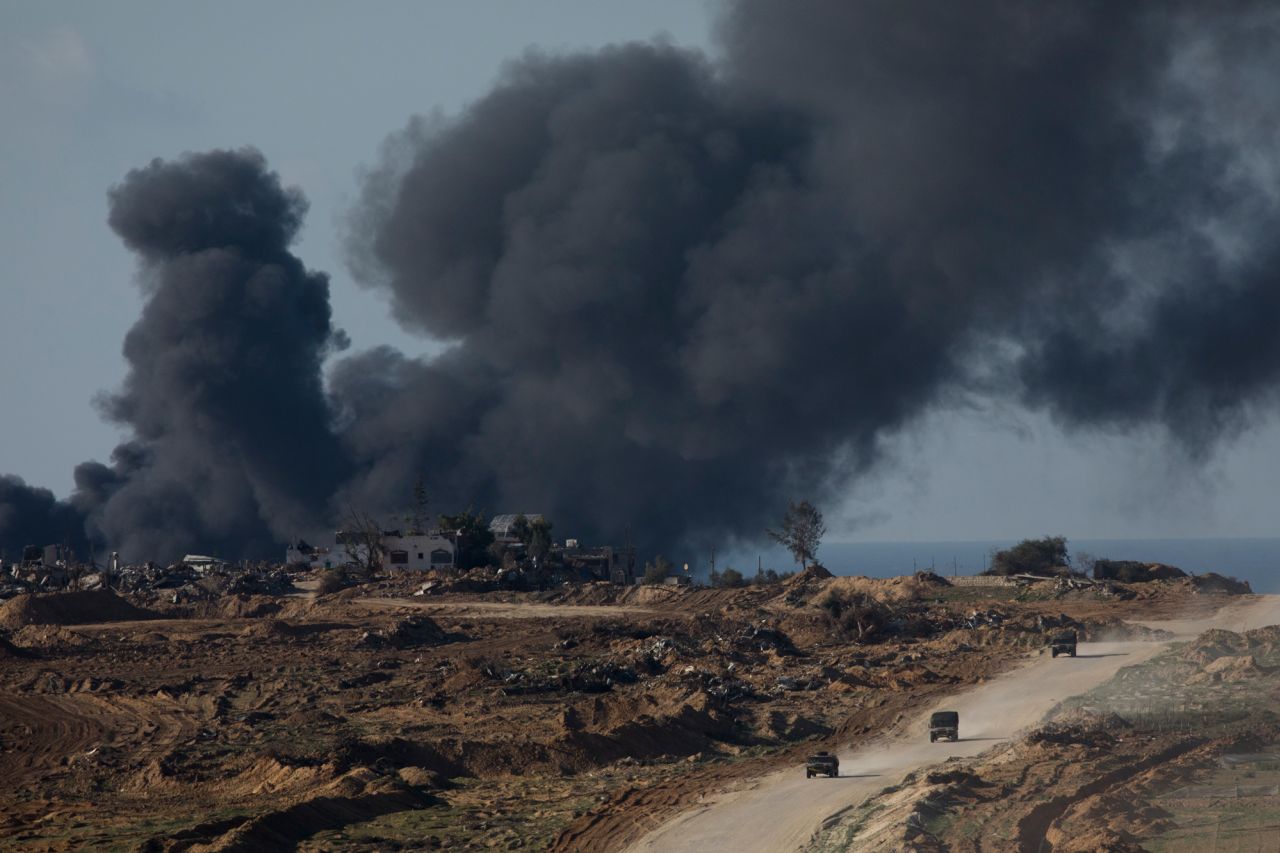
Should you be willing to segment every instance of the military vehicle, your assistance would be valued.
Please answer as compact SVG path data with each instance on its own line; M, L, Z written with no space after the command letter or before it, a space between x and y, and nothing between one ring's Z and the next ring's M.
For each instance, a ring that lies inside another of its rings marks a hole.
M1065 654L1075 658L1077 650L1077 633L1074 631L1063 631L1054 634L1050 640L1050 648L1052 657L1056 658L1060 654Z
M811 778L816 775L824 775L830 778L839 777L839 760L836 755L823 751L808 757L806 763L806 778Z
M941 739L948 739L952 741L958 741L958 712L952 711L940 711L932 714L930 720L929 735L931 743Z

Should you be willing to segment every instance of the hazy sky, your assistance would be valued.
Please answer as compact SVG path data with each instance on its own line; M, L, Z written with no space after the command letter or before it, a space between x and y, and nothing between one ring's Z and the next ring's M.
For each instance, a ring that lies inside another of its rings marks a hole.
M490 87L503 62L531 47L555 52L660 36L682 45L708 47L714 4L682 0L636 3L583 0L530 3L468 2L292 3L9 3L0 12L0 319L0 470L67 495L74 463L107 457L120 436L97 416L92 398L125 375L119 346L141 305L130 255L106 226L106 191L132 168L188 151L255 145L287 182L302 188L312 204L297 252L312 267L331 274L335 318L358 350L386 342L411 354L431 352L432 344L398 329L381 298L356 287L341 261L340 221L356 192L358 169L375 160L380 142L416 114L455 111ZM1065 435L1038 413L953 407L935 411L908 433L890 440L890 463L855 486L847 506L827 508L834 539L981 539L1061 532L1074 537L1273 535L1272 507L1280 489L1280 432L1272 417L1201 465L1186 464L1153 431L1134 436Z

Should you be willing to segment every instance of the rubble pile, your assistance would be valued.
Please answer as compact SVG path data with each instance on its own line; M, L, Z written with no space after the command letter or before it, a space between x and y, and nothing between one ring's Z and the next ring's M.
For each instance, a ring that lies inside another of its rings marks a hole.
M1111 580L1129 583L1144 583L1160 580L1178 579L1187 577L1187 573L1181 569L1170 565L1159 563L1149 563L1137 561L1097 559L1093 565L1093 578L1100 580Z
M510 581L496 571L407 573L371 580L336 595L293 594L289 576L275 567L177 566L123 566L90 594L163 617L114 623L97 617L73 631L80 613L12 629L0 673L0 741L22 748L0 752L0 833L41 849L159 849L176 837L197 846L236 834L236 826L273 827L284 845L321 849L417 849L431 836L450 849L621 849L638 829L669 816L719 783L765 773L812 750L876 736L905 716L1000 671L1051 630L1068 625L1084 632L1125 614L1116 601L1080 600L1029 603L951 587L933 576L856 583L812 570L785 582L734 589L627 587L596 583L544 591L448 592L473 583L485 588ZM816 602L831 586L869 597L883 620L862 638L838 629ZM1253 685L1274 665L1261 635L1247 647L1261 673L1235 685ZM409 814L399 784L430 792ZM303 590L313 590L319 569L297 578ZM150 796L145 820L139 818L137 796Z
M369 647L404 649L422 646L433 646L450 642L451 638L430 616L416 615L402 619L385 629L364 632L361 637L361 642Z
M9 572L0 575L0 601L36 593L111 591L128 597L147 607L161 603L178 604L211 600L230 595L255 595L278 596L294 592L295 588L289 573L279 566L261 565L239 567L223 564L198 568L181 562L165 566L148 563L121 566L113 571L81 565L65 566L13 566Z

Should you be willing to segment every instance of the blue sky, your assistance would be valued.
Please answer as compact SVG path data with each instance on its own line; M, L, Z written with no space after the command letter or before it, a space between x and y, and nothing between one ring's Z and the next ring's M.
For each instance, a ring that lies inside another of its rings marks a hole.
M715 4L690 0L637 3L578 0L530 3L460 2L301 3L9 3L0 14L0 313L0 469L67 495L77 461L106 458L119 437L94 411L94 395L117 386L125 373L119 345L141 306L132 259L106 225L106 190L133 167L191 150L255 145L285 180L303 189L312 205L297 251L309 265L331 274L335 318L359 349L386 343L413 354L432 353L434 344L397 328L380 297L356 287L342 262L341 219L355 193L360 165L373 162L382 140L416 114L457 111L489 88L505 61L532 47L549 51L587 49L625 40L661 38L707 50ZM846 506L828 508L834 538L909 539L983 539L1060 532L1079 537L1270 535L1280 476L1280 432L1271 418L1202 465L1181 461L1159 434L1067 436L1040 415L985 404L939 408L905 434L889 439L891 462L853 487Z

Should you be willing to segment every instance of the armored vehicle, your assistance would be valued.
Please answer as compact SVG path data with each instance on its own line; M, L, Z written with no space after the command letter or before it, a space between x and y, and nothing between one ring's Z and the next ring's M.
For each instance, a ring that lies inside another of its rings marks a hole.
M831 778L839 776L839 761L837 756L824 751L808 757L806 763L806 778L811 778L816 775L824 775Z
M1063 631L1053 635L1050 640L1050 645L1051 655L1055 658L1061 654L1065 654L1075 658L1077 647L1077 633L1074 631Z
M952 711L940 711L932 714L930 720L929 734L931 743L941 739L947 739L953 741L958 741L958 712Z

